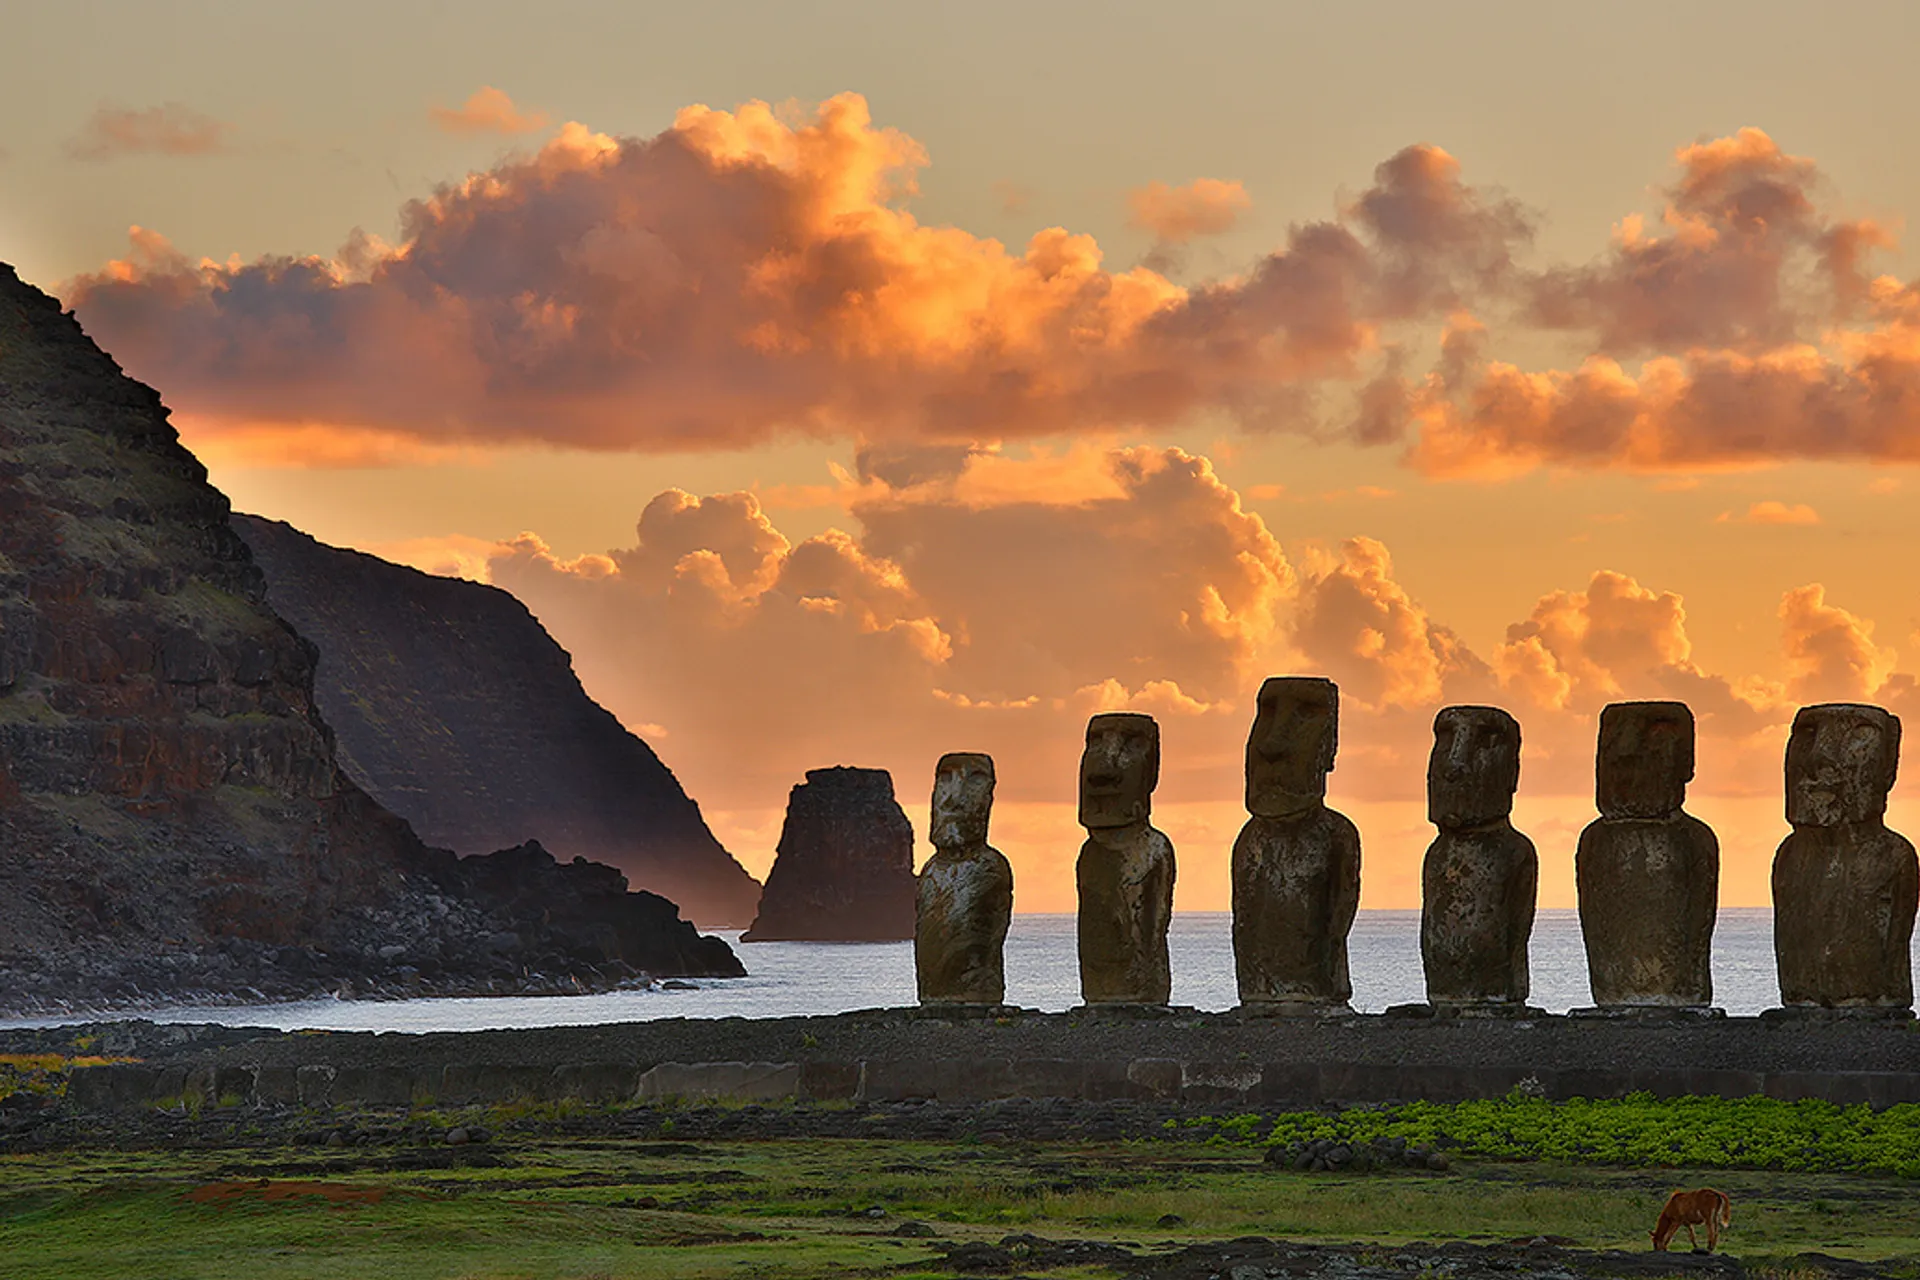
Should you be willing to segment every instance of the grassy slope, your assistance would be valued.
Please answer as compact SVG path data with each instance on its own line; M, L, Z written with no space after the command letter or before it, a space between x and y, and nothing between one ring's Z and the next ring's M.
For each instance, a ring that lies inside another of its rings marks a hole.
M996 1239L1010 1231L1155 1244L1260 1234L1310 1240L1391 1242L1563 1234L1588 1247L1646 1249L1645 1233L1668 1189L1711 1182L1733 1194L1736 1217L1729 1250L1749 1259L1815 1250L1867 1259L1920 1253L1920 1226L1911 1183L1843 1174L1607 1170L1540 1163L1474 1163L1449 1176L1403 1173L1350 1176L1267 1172L1253 1151L1203 1143L980 1145L847 1140L699 1144L693 1148L611 1141L508 1139L495 1144L501 1167L393 1171L390 1149L71 1153L0 1157L0 1273L73 1277L246 1277L251 1280L349 1275L368 1278L821 1277L874 1267L909 1276L936 1256L926 1240L888 1235L905 1218L932 1223L947 1239ZM195 1203L189 1193L209 1183L260 1178L293 1179L375 1191L383 1198L335 1205L310 1195L270 1204L252 1187L223 1204Z

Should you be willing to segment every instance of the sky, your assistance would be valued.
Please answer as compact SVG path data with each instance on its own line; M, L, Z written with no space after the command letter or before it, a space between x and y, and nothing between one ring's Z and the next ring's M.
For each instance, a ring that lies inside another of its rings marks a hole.
M1671 4L1081 5L153 4L73 3L8 14L15 68L0 87L0 258L63 299L128 372L160 388L182 434L238 509L287 520L322 539L513 590L571 652L586 688L656 747L742 862L765 873L789 786L826 764L885 766L921 833L934 760L945 750L991 750L1000 776L993 839L1014 861L1020 910L1071 910L1074 766L1087 716L1116 708L1154 713L1166 740L1156 817L1180 850L1179 906L1224 909L1254 690L1267 674L1328 674L1342 686L1341 750L1329 797L1362 828L1364 906L1416 906L1432 713L1449 702L1505 705L1524 727L1517 823L1541 849L1543 906L1572 905L1572 846L1590 819L1597 711L1624 697L1689 701L1701 735L1689 807L1720 832L1726 905L1764 905L1781 820L1780 755L1795 706L1840 699L1919 708L1920 622L1911 552L1920 536L1920 269L1904 243L1920 180L1906 63L1920 20L1910 4ZM1894 825L1920 814L1897 786Z

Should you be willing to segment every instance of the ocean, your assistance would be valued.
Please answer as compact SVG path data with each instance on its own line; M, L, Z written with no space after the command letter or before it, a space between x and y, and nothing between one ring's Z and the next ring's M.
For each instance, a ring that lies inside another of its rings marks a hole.
M577 996L456 998L399 1001L325 1000L278 1004L160 1007L127 1014L167 1022L212 1022L277 1028L420 1032L589 1024L667 1018L775 1017L834 1014L858 1009L910 1005L915 1001L911 943L739 943L737 931L717 931L735 946L750 974L742 979L691 979L684 990L662 988ZM1424 997L1416 910L1359 912L1349 945L1355 1009L1368 1013ZM1073 916L1016 915L1006 946L1007 1000L1014 1005L1056 1013L1079 1003ZM1770 908L1732 908L1718 914L1713 947L1714 1002L1732 1015L1752 1015L1778 1003ZM1228 913L1177 913L1169 930L1174 1003L1211 1012L1237 1004ZM1554 1013L1591 1003L1577 914L1571 909L1539 911L1531 941L1532 1002ZM53 1019L0 1025L49 1025Z

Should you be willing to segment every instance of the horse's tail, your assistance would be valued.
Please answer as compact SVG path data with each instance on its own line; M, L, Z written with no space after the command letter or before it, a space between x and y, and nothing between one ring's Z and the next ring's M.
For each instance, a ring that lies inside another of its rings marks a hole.
M1719 1202L1719 1215L1722 1226L1731 1226L1731 1213L1730 1198L1725 1192L1715 1191Z

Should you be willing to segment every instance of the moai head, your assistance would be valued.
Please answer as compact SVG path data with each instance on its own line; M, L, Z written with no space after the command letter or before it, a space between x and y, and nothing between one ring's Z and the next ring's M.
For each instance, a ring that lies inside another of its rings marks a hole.
M1685 703L1669 701L1617 702L1603 708L1599 724L1596 769L1596 804L1603 818L1650 818L1667 816L1682 809L1687 784L1694 775L1695 747L1695 719Z
M1157 784L1159 771L1159 729L1151 716L1133 713L1103 713L1090 718L1080 772L1079 817L1081 825L1091 830L1123 827L1146 821L1151 811L1151 794Z
M1519 775L1520 731L1518 723L1505 710L1483 706L1451 706L1440 709L1434 722L1435 741L1428 767L1428 820L1440 828L1470 827L1503 819L1510 815Z
M1795 715L1785 756L1786 818L1793 826L1832 826L1882 820L1896 773L1900 742L1900 720L1884 709L1869 705L1836 703L1801 707Z
M931 802L930 840L937 849L957 849L982 845L986 843L995 779L992 757L983 753L950 753L942 756L936 766Z
M1271 677L1264 682L1258 694L1257 709L1246 751L1246 807L1254 816L1286 817L1304 813L1324 803L1328 774L1333 768L1337 746L1338 688L1331 680L1315 677Z

